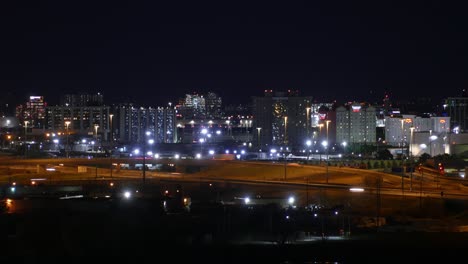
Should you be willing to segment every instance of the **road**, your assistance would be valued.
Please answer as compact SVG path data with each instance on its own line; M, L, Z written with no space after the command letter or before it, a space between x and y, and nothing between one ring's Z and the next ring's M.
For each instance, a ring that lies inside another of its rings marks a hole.
M172 179L196 182L205 181L227 181L241 183L264 183L272 185L282 185L299 189L316 188L330 190L336 189L347 190L352 187L360 187L371 192L379 192L383 195L439 197L442 191L445 197L468 198L468 189L463 180L443 177L426 172L422 175L417 172L411 176L408 172L403 179L401 174L392 174L369 170L344 167L303 165L295 163L282 163L211 160L148 160L146 164L174 164L176 168L187 166L200 166L200 171L192 173L176 172L164 172L147 170L145 174L146 179ZM131 179L142 179L143 174L141 170L115 169L116 164L135 164L143 161L134 159L85 158L43 159L17 159L2 157L0 161L0 183L12 182L12 181L29 183L33 179L41 179L49 182L68 181L87 181L105 178L114 180ZM87 169L83 172L78 172L78 166ZM111 161L114 165L111 173L110 167Z

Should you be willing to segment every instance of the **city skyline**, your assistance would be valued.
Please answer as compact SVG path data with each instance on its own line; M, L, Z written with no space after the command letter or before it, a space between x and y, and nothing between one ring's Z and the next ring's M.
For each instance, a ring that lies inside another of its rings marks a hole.
M179 95L195 91L201 93L212 91L221 95L227 104L246 103L250 100L248 96L261 96L264 89L281 90L294 89L323 101L352 99L374 101L388 91L396 98L414 98L427 95L437 101L444 97L457 96L466 85L466 53L463 49L467 41L463 22L467 19L459 7L440 1L425 2L351 3L285 3L265 6L258 4L227 6L223 4L185 4L182 9L179 5L152 3L140 4L128 3L108 5L101 3L74 5L70 3L47 1L40 4L25 6L9 2L1 19L3 25L12 25L3 29L0 68L0 86L7 91L13 91L14 95L43 95L51 102L58 101L60 93L103 93L109 101L133 100L145 105L165 105L168 100L175 100Z

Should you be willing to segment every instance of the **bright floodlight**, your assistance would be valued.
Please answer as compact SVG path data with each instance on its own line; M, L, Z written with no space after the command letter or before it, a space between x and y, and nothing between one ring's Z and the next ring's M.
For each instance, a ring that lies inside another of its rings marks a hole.
M152 133L150 131L146 131L146 135L148 136Z
M430 135L430 140L432 141L437 139L438 137L436 135L432 135L431 137Z
M311 146L312 143L311 140L307 140L306 143L307 146Z
M149 156L153 156L153 152L152 151L148 151L147 154Z
M148 142L149 144L153 144L154 143L154 139L149 139Z
M135 149L134 152L134 154L138 155L140 152L140 150L139 149Z
M179 154L175 154L174 157L175 159L179 159L180 157L180 155Z
M292 205L293 203L294 205L295 199L295 198L291 196L291 197L288 198L288 203Z
M207 134L208 132L208 130L204 128L204 129L201 130L202 135L203 134Z
M327 141L323 141L322 144L325 148L328 144L328 142Z
M202 143L206 140L204 138L200 138L199 141L201 143Z
M218 129L216 132L217 135L220 135L221 133L220 129L219 131Z
M245 154L245 150L241 150L241 153L242 155Z
M276 153L277 151L277 150L273 148L273 149L270 150L271 153Z
M197 153L196 156L197 159L200 159L201 158L201 154L199 153Z
M154 158L158 159L160 157L158 153L156 153L155 155L154 153Z
M86 139L82 139L82 143L86 143Z
M230 153L229 150L225 150L225 153L228 154Z
M352 192L362 192L365 190L362 188L350 188L349 190Z
M124 197L128 199L131 197L131 192L129 191L125 191L124 193Z
M59 140L58 139L54 139L53 142L57 144L58 142L59 144Z
M244 200L245 204L249 204L250 203L250 199L251 198L248 197L244 198Z
M209 150L209 154L212 155L214 154L214 150Z

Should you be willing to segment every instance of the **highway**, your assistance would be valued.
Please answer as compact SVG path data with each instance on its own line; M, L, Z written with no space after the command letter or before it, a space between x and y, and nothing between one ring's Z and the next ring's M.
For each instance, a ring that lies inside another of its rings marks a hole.
M444 197L468 198L468 186L464 185L464 180L445 177L433 174L427 171L423 174L416 172L411 175L407 172L403 178L400 174L392 174L369 170L344 167L329 166L328 169L324 166L301 165L296 163L282 163L211 160L200 160L148 159L145 164L172 164L176 170L172 172L164 172L146 169L145 178L149 180L168 179L189 182L205 182L216 181L247 184L262 184L272 186L281 185L286 188L302 189L310 189L343 190L348 191L352 187L362 188L367 192L380 193L380 195L439 197L442 191ZM0 160L0 183L9 183L13 181L26 183L30 183L32 179L44 179L48 182L75 181L90 181L98 179L128 180L142 179L144 173L140 170L117 168L116 164L135 164L142 163L141 159L90 158L34 159L16 159L3 156ZM182 170L188 166L197 167L201 170L191 173L186 173ZM78 167L82 167L79 173ZM113 168L111 173L111 163Z

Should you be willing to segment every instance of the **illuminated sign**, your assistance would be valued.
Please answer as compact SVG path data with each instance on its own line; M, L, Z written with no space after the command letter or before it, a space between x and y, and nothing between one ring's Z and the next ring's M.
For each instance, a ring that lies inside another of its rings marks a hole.
M352 106L352 111L355 112L359 112L361 108L361 106Z
M405 121L405 123L412 123L412 120L410 118L406 118Z
M446 122L444 119L441 119L439 122L443 124Z
M319 119L321 120L325 120L326 118L326 114L319 113L318 116L319 114Z

